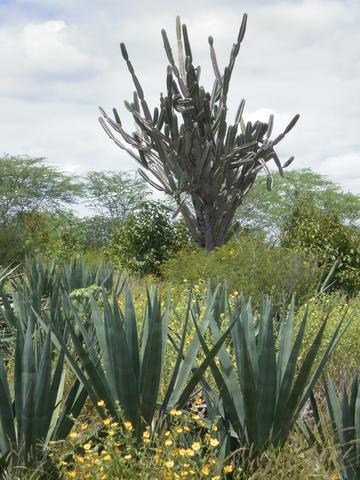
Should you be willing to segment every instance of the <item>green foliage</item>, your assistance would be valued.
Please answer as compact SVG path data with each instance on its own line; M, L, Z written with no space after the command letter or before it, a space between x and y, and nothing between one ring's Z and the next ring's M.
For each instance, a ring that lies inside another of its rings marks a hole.
M114 221L119 221L125 219L127 215L133 211L140 203L145 202L151 193L146 183L141 177L137 177L127 172L113 172L93 171L88 173L86 177L85 192L89 208L93 210L99 215L111 218Z
M117 110L113 108L114 120L101 108L100 123L111 140L140 164L139 174L154 188L170 196L177 203L177 212L182 214L194 240L198 245L210 250L229 240L231 224L235 213L260 171L267 172L267 186L271 189L272 177L267 162L273 159L280 174L292 162L293 156L283 166L273 148L288 134L298 121L300 115L295 115L283 132L270 141L274 116L270 116L268 123L244 121L243 116L245 101L241 100L233 121L227 119L229 109L227 104L230 81L247 25L247 14L244 14L236 40L231 49L229 60L223 71L220 71L215 51L213 37L209 36L210 55L214 73L213 91L209 92L200 83L201 68L194 63L186 25L177 20L178 63L176 62L165 29L161 32L168 63L166 78L166 93L160 95L160 105L151 112L124 43L120 44L122 55L134 83L135 90L132 102L125 102L126 109L132 114L136 127L135 133L128 134L124 129Z
M232 309L226 293L219 294L215 312L223 312L223 316L235 324L230 333L232 341L229 348L234 352L235 363L225 347L221 347L218 354L220 368L212 361L210 365L221 399L221 408L213 406L212 416L222 415L224 423L230 422L238 438L238 445L234 448L247 447L250 455L256 456L270 445L280 447L284 445L293 428L333 349L346 328L344 317L339 321L322 355L318 354L327 320L324 318L314 340L309 346L301 361L299 358L303 343L308 314L306 310L295 337L293 332L295 316L294 302L292 302L288 315L283 310L280 317L278 336L276 336L270 298L264 301L256 323L252 312L251 303L245 301L243 297L238 300ZM210 329L215 343L220 337L221 314L210 316ZM206 355L208 351L205 342L201 340L202 346Z
M23 156L4 156L0 158L0 226L6 226L15 219L20 217L24 214L35 211L54 211L64 205L68 205L74 203L82 191L82 186L74 175L67 175L44 163L44 158L35 158Z
M49 257L54 257L60 261L68 260L73 257L79 257L85 250L85 246L82 241L83 229L82 222L77 219L73 213L64 211L57 214L33 212L26 216L23 234L25 244L26 252L35 256L39 254Z
M181 248L188 245L190 241L187 231L183 224L171 221L170 215L164 211L161 207L153 203L142 204L120 224L114 233L111 241L105 251L106 258L122 268L133 274L140 275L159 274L161 265L164 261L173 255Z
M91 302L91 316L85 324L76 310L69 304L70 311L66 316L66 324L69 330L74 348L74 352L70 351L58 326L48 318L51 328L74 371L85 387L99 415L104 419L107 413L126 427L126 422L130 422L136 439L141 442L146 428L154 429L165 421L166 417L156 416L158 410L162 416L169 406L183 407L188 401L194 389L201 379L209 363L213 359L229 333L229 329L219 339L198 368L194 366L200 347L200 343L195 332L188 351L184 352L184 347L188 322L191 314L199 318L198 305L194 305L190 296L187 311L177 355L170 379L161 402L159 395L164 376L170 309L169 298L162 312L161 300L156 291L148 289L146 306L139 327L130 289L125 287L124 310L119 307L115 294L111 306L106 295L103 295L104 309L100 311L95 301ZM214 299L209 292L205 313L200 325L201 332L207 327ZM191 380L187 379L192 371Z
M341 222L336 212L325 212L307 203L300 202L293 211L288 220L285 228L283 242L283 246L290 246L297 250L312 253L318 258L320 264L332 266L337 259L337 268L333 280L333 288L338 288L350 295L358 293L360 289L360 229L356 227L345 226Z
M226 244L209 253L202 249L197 249L179 254L165 263L162 270L165 280L174 285L187 284L198 284L207 279L211 279L212 283L226 282L231 290L242 291L245 296L251 296L256 304L260 303L263 293L272 294L275 304L282 304L283 297L290 299L292 295L296 294L298 301L302 301L314 291L320 272L311 256L296 252L291 249L272 246L259 235L249 234L241 234Z
M14 370L11 382L6 373L4 360L0 354L0 458L6 456L6 461L14 465L21 466L35 465L44 458L49 441L66 438L73 425L73 421L67 415L72 415L75 419L83 407L87 395L80 382L76 380L71 387L68 396L64 394L65 375L64 352L61 352L53 364L54 348L52 344L50 332L44 336L39 331L34 329L33 322L18 317L16 345L14 356ZM24 322L28 325L23 329Z
M324 383L325 396L333 437L333 443L336 449L342 480L358 480L360 476L360 393L358 373L355 369L353 372L351 385L349 389L346 375L342 382L340 395L337 395L336 386L329 375ZM310 425L307 421L301 422L300 427L310 445L316 445L318 451L323 450L326 442L320 412L315 396L313 394L311 398L311 403L315 419L315 425Z
M274 188L270 191L266 189L266 176L259 174L253 187L245 198L237 213L241 227L264 228L270 235L279 237L289 215L299 201L312 203L325 212L336 211L342 224L356 224L360 217L360 196L344 192L330 179L308 169L288 171L284 177L277 173L273 173L274 181Z
M347 316L352 320L345 335L339 341L326 367L327 372L338 377L342 375L344 370L357 368L360 362L360 345L359 341L360 335L360 296L351 299L347 302L345 296L337 292L330 294L323 294L315 298L311 299L309 303L311 316L311 322L308 322L304 337L304 345L306 349L313 340L320 326L324 316L328 315L327 327L324 333L324 342L328 342L332 332L341 316L347 311ZM296 319L296 325L298 328L305 310L305 305L299 309ZM322 346L319 353L323 353Z

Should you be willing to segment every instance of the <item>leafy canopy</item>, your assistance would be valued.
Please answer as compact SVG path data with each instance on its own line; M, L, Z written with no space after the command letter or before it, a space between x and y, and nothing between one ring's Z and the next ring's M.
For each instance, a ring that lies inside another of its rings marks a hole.
M16 217L23 214L35 211L54 211L63 206L75 203L82 190L82 186L76 177L68 175L45 163L43 157L13 156L6 155L0 158L0 226L6 226Z

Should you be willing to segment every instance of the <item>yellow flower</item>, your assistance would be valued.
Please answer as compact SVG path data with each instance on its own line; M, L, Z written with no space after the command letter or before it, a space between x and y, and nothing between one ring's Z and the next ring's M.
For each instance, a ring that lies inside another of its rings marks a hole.
M199 420L200 418L201 417L197 414L193 414L192 417L193 420Z
M125 458L123 459L128 460L132 458L131 454L128 454L123 457Z
M196 452L200 450L201 446L202 445L198 442L193 442L191 448L192 446L192 449Z
M146 438L144 440L143 438L143 443L146 445L150 443L150 439Z
M165 433L165 436L168 437L171 433L168 429Z
M111 436L115 436L115 431L111 429L111 430L108 431L108 436L113 437Z
M95 465L99 465L100 463L100 462L99 458L97 458L93 460L93 464Z
M190 448L189 447L186 451L187 455L189 456L193 456L194 454L194 450L193 450Z
M164 442L165 446L171 446L173 444L172 440L168 439Z
M78 434L75 432L71 432L69 436L74 439L78 437Z
M108 454L103 457L104 461L110 461L111 460L111 456L112 455Z
M103 407L105 404L104 400L99 400L97 403L97 404L99 407Z
M119 425L118 422L113 422L112 424L111 422L111 427L115 428Z
M100 480L106 480L108 478L107 475L108 474L103 474L100 478Z
M205 466L202 466L201 471L204 475L209 475L209 473L210 471L208 466L207 465L203 465Z
M233 466L231 465L225 465L223 469L224 473L231 473L233 470Z
M103 424L106 426L110 425L111 421L111 419L109 418L107 418L103 420Z
M214 447L218 446L219 445L219 441L215 438L212 438L210 441L210 445Z
M143 438L150 438L150 433L148 431L144 431L146 432L143 432Z
M79 463L84 463L84 458L81 456L76 456L75 459L76 462Z
M339 477L338 473L333 473L330 478L330 480L340 480L340 475Z
M84 423L83 422L80 426L81 430L85 430L88 429L88 424Z
M175 409L171 409L169 413L171 414L169 415L176 416L180 416L182 415L182 411L180 410Z
M177 427L176 430L177 433L182 433L183 432L183 428L181 427Z
M70 478L75 478L76 476L76 471L69 471L68 473L67 471L67 476Z
M125 421L124 424L126 430L128 431L132 431L133 429L132 423L129 421Z
M211 480L220 480L221 476L220 478L220 475L216 475L216 476L211 477Z
M182 448L180 448L179 451L179 455L181 456L185 456L186 454L186 450Z
M199 420L198 423L199 426L204 427L205 426L205 422L203 420Z
M215 425L212 425L211 430L213 431L217 431L218 429L219 428Z
M172 468L174 465L174 461L170 460L169 460L165 462L165 466L168 468Z
M188 425L184 425L183 429L185 430L183 431L189 432L190 430L189 426Z

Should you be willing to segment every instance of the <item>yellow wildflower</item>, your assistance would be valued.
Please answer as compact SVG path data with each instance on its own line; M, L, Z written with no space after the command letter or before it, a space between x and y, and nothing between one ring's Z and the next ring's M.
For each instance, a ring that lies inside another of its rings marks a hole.
M104 400L99 400L97 403L97 404L99 407L103 407L105 404Z
M193 442L191 448L196 452L200 450L201 446L202 445L198 442Z
M165 466L168 468L172 468L174 465L174 461L170 460L169 460L165 462Z
M133 429L132 423L129 421L125 421L124 424L126 430L128 431L132 431Z
M144 432L143 433L143 438L150 438L150 432L146 431Z
M75 432L71 432L69 436L74 439L78 437L78 434Z
M111 459L111 455L109 454L107 454L103 457L104 461L110 461Z
M212 438L210 441L210 445L213 447L215 447L219 445L219 441L215 438Z
M168 439L164 442L165 446L171 446L173 444L172 440Z
M128 460L132 458L131 454L128 454L123 457L125 458L123 459Z
M190 448L189 447L186 451L187 455L189 456L193 456L194 454L194 450L193 450Z
M207 465L203 465L205 466L202 466L201 471L204 475L209 475L210 471L209 467Z
M109 418L107 418L103 420L103 424L106 426L110 425L111 421L111 419Z
M223 469L224 473L231 473L233 470L233 466L231 465L225 465Z

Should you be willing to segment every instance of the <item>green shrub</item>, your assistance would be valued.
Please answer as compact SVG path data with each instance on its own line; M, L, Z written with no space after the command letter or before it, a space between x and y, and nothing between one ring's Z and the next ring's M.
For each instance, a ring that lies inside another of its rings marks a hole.
M179 249L188 245L190 241L188 233L182 222L173 222L168 214L157 204L152 203L143 204L127 217L115 231L109 244L105 251L106 258L122 268L133 274L144 275L159 275L161 264L167 259L176 253Z
M17 262L22 261L26 253L26 248L24 244L24 239L22 234L21 229L14 225L15 226L4 227L0 228L0 265L5 267L13 262Z
M176 286L186 283L195 285L209 278L214 284L225 281L231 290L241 291L247 296L251 296L254 302L258 305L263 294L271 294L276 304L281 303L284 296L288 299L295 293L298 300L304 299L314 291L319 275L319 271L314 261L311 257L286 248L275 247L266 242L260 235L246 233L239 235L225 245L216 249L210 253L202 249L196 249L190 252L184 252L169 260L163 265L163 274L166 280Z
M324 342L328 341L334 328L338 322L339 318L347 312L347 317L352 320L346 332L340 340L333 353L326 368L333 374L338 374L347 369L359 367L360 357L360 345L359 341L360 335L360 296L353 298L347 304L344 296L337 293L325 295L310 300L310 306L311 322L308 323L305 334L305 345L309 345L319 328L322 320L327 313L330 311L326 329L324 333ZM299 324L305 308L304 306L298 311L297 322Z
M288 220L285 229L283 241L283 246L291 246L299 251L310 252L316 255L320 264L325 265L332 266L337 259L338 265L337 270L333 278L333 289L339 289L345 292L349 295L353 295L360 291L360 228L346 226L342 224L336 212L325 212L312 206L307 203L300 203L293 211Z

